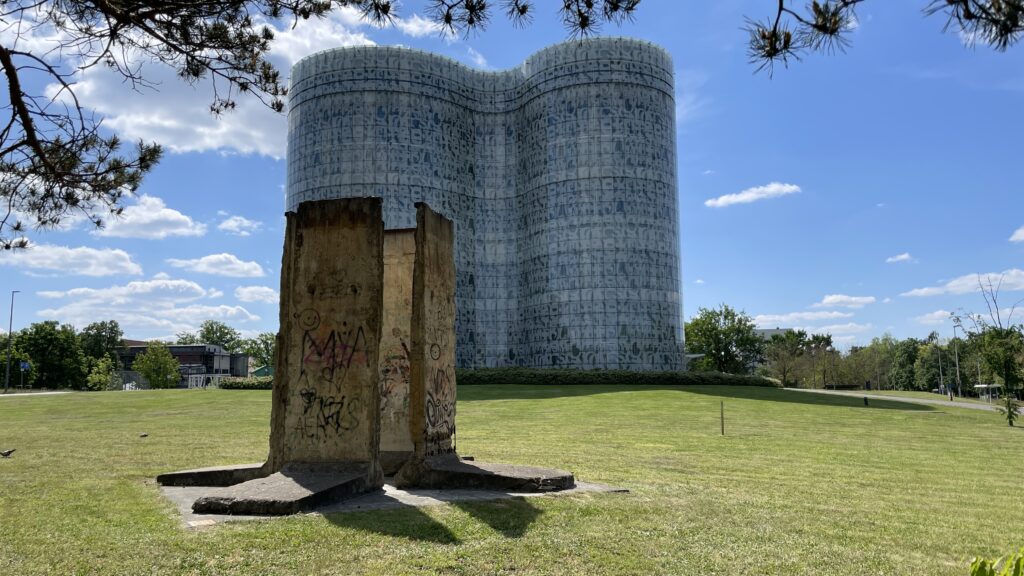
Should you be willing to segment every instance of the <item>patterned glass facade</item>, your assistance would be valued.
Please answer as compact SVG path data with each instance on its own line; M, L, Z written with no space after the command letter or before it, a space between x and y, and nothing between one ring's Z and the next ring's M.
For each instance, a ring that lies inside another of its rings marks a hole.
M416 202L422 201L455 221L457 366L462 367L524 366L654 370L682 368L682 348L673 65L670 56L657 46L637 40L601 38L556 45L536 53L515 69L497 72L478 71L443 57L410 49L387 47L342 48L314 54L293 67L289 118L287 211L306 200L370 196L383 198L386 229L414 228Z

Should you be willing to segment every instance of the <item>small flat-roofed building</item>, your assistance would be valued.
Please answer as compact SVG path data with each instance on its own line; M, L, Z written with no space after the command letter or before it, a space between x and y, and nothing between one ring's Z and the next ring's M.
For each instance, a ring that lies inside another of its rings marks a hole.
M228 352L221 346L209 344L196 344L194 345L168 345L167 347L172 356L178 361L181 378L180 387L205 387L225 376L248 376L248 355ZM148 343L125 346L118 350L118 358L124 370L131 370L137 356L148 349Z

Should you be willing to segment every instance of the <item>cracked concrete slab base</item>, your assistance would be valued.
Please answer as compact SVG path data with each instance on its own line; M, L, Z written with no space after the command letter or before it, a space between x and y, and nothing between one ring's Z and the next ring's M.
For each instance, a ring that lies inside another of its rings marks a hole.
M230 486L258 478L261 474L263 464L259 463L211 467L171 472L158 475L155 480L161 485L170 486L190 486L223 487Z
M389 480L382 489L363 494L341 502L319 506L308 512L315 514L328 514L441 505L452 502L497 500L530 497L554 497L584 493L628 493L628 489L618 488L602 484L576 481L574 488L552 492L523 492L462 489L452 490L414 489L404 490L398 489ZM211 491L209 487L181 486L161 486L161 491L177 508L186 527L196 529L232 521L268 520L268 516L254 515L202 514L193 512L192 505L198 499Z
M310 510L316 507L355 496L374 489L381 484L372 482L368 464L354 464L326 465L320 464L288 464L279 472L223 488L207 487L204 492L191 506L196 513L243 515L285 515Z
M454 454L430 457L419 463L411 462L407 465L411 469L401 471L397 476L398 486L437 489L478 489L521 492L542 492L568 489L574 486L574 477L572 473L561 470L522 465L480 462L463 459Z

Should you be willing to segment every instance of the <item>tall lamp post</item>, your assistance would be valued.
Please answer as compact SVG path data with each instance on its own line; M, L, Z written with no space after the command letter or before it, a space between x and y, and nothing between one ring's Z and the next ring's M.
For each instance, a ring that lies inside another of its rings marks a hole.
M9 320L7 356L4 392L5 394L9 391L10 377L10 372L13 336L12 330L13 322L13 315L14 295L20 291L17 290L11 290L11 300Z
M958 340L956 332L958 326L954 323L953 329L954 335L954 348L956 367L956 378L957 392L958 396L962 397L962 391L960 377L959 357L958 352Z

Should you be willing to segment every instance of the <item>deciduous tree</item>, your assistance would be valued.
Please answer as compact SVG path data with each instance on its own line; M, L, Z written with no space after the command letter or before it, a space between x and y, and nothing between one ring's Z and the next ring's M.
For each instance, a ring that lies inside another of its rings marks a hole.
M216 345L223 347L227 352L237 352L239 344L241 340L241 334L235 329L222 322L214 320L206 320L201 325L198 334L200 343Z
M92 358L97 359L105 357L110 358L116 364L116 350L122 346L123 333L116 319L91 323L79 333L79 337L83 353Z
M699 308L697 315L684 326L687 352L705 355L690 365L694 368L737 374L747 374L762 359L763 349L763 341L755 334L755 325L752 319L742 311L738 312L726 304L722 304L716 309Z
M102 391L110 389L116 372L116 367L113 360L108 356L103 356L96 361L86 379L86 389L94 391Z
M268 366L273 367L274 363L274 354L276 346L276 335L273 333L265 332L259 334L254 338L241 340L238 346L239 351L246 354L252 358L257 366Z
M151 388L157 389L177 387L181 380L178 361L171 355L166 345L157 341L153 341L147 344L147 350L136 357L133 363L132 369L138 372L148 381Z
M16 341L21 349L32 359L32 366L35 373L35 380L38 385L49 388L65 388L80 389L84 387L87 373L85 356L82 352L76 331L71 325L60 325L55 321L45 321L33 324L21 331L16 337Z
M804 348L807 338L807 333L802 330L788 330L782 334L774 334L764 347L764 355L767 361L770 372L781 380L784 386L789 386L795 384L795 373L798 367L798 363L805 350Z

